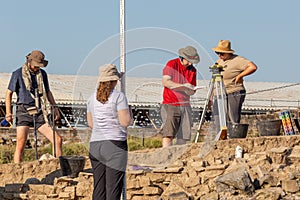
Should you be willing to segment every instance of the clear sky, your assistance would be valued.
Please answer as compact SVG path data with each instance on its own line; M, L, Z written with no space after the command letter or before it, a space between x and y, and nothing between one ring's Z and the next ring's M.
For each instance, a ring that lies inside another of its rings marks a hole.
M226 1L216 0L212 1L196 0L179 1L175 0L126 0L126 30L128 30L126 45L128 53L126 60L128 75L136 76L155 77L160 76L162 67L170 59L176 57L178 48L188 45L195 45L200 52L201 62L196 66L201 75L197 79L210 79L208 68L217 58L211 48L216 46L220 39L229 39L236 53L254 61L258 67L258 72L246 78L247 81L290 82L300 82L300 64L296 61L300 51L300 0L281 1L277 0L254 0L250 1L230 0ZM1 33L0 42L0 72L11 72L20 66L25 61L25 57L31 50L40 49L46 54L49 64L46 70L52 74L97 74L97 68L108 61L118 64L119 46L118 42L119 24L119 0L58 0L44 1L32 0L24 1L12 0L6 1L2 0L0 16Z

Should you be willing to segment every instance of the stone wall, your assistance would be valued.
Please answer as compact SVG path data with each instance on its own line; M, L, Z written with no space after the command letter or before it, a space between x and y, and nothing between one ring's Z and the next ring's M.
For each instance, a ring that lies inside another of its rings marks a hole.
M0 199L49 199L91 199L91 196L93 188L93 177L91 171L91 166L88 158L85 163L84 171L79 173L78 177L74 178L70 178L66 176L62 176L59 160L57 159L40 160L42 161L25 162L21 164L8 164L0 165Z
M127 200L154 200L161 199L165 200L186 199L237 199L300 199L300 135L294 136L252 137L244 139L231 139L214 142L214 141L185 145L188 147L182 154L179 159L166 166L143 165L140 161L140 165L128 166L127 173ZM58 159L37 161L15 165L11 164L0 165L0 199L91 199L93 187L93 178L89 161L87 160L84 172L81 172L77 178L70 178L62 176ZM243 149L243 156L239 158L235 156L235 150L238 145ZM159 153L169 149L168 148L154 150Z
M299 164L300 158L300 136L278 136L276 137L263 137L244 139L235 139L219 141L211 147L211 151L206 155L199 157L203 148L205 148L205 144L192 144L187 152L177 161L168 167L160 168L135 170L128 173L127 188L128 199L136 200L153 199L212 199L261 199L300 198L299 182L300 178L299 174L300 170ZM235 158L235 149L239 144L243 149L243 158Z

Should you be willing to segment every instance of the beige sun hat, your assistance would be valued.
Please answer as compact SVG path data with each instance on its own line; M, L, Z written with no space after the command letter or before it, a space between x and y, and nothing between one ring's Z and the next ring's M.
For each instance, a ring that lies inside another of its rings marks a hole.
M38 50L35 50L33 51L26 56L27 60L27 61L31 63L31 65L41 67L46 67L48 63L48 62L49 61L45 60L45 56L43 52Z
M212 50L216 51L214 52L229 53L234 53L235 51L231 49L231 42L228 40L220 40L217 47L212 48Z
M100 67L99 68L99 77L98 81L100 82L104 82L118 80L120 79L120 74L117 69L115 65L111 64L106 64Z
M179 56L183 57L184 58L190 62L194 64L195 64L199 63L200 59L199 55L198 55L197 51L194 47L190 46L187 46L187 47L179 49L178 52Z

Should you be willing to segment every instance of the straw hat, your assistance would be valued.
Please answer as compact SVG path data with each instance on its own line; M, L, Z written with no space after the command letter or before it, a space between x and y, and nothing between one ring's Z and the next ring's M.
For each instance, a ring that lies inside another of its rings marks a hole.
M229 53L234 53L235 51L231 49L231 44L229 40L220 40L217 47L212 48L212 50L216 51L214 52Z
M184 58L190 62L194 64L195 64L199 63L200 59L199 55L198 55L197 51L194 47L190 46L187 46L187 47L179 49L178 52L179 56L183 57Z
M117 69L115 65L111 64L106 64L102 66L99 69L99 82L104 82L118 80L120 79L120 74Z

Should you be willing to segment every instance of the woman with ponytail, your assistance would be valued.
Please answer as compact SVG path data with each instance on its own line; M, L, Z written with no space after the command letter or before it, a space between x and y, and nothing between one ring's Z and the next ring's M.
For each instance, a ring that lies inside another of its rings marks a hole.
M131 122L131 116L126 96L121 92L114 90L120 77L120 75L115 65L109 64L99 67L99 84L96 91L89 99L87 105L87 118L88 124L92 131L89 156L92 164L94 179L94 183L93 200L119 200L121 195L126 168L128 155L127 150L127 128Z

